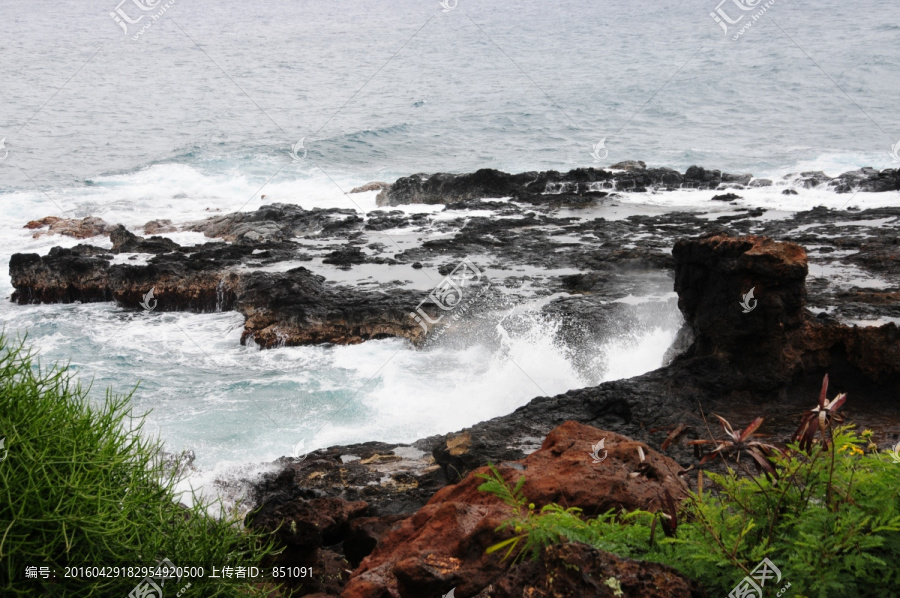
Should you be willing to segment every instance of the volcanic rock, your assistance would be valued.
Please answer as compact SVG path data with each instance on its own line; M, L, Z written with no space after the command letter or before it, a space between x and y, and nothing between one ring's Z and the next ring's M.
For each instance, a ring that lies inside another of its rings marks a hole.
M24 228L29 229L41 229L46 226L48 230L44 232L38 232L32 235L36 238L46 234L57 234L82 239L106 234L111 226L99 217L86 217L82 219L72 219L49 216L39 220L28 222Z
M156 236L146 239L137 236L130 232L122 225L118 225L110 230L109 235L110 239L113 244L111 251L113 253L139 253L162 254L181 250L181 246L167 238Z
M786 175L783 178L787 180L796 179L794 183L809 189L832 181L832 177L830 177L821 171L809 171L798 174L795 173Z
M381 191L376 198L376 205L381 206L391 206L420 203L427 204L441 203L486 197L505 197L522 188L535 177L533 172L513 175L492 169L482 169L470 174L460 175L441 173L430 176L418 174L398 179L390 188Z
M461 483L442 489L415 515L398 523L395 529L382 538L372 554L365 558L348 583L343 595L347 598L439 595L455 586L461 595L474 595L502 576L504 567L499 557L485 552L488 547L507 537L508 533L496 533L497 526L511 515L510 509L495 496L478 490L489 470L484 467L470 473ZM626 437L573 422L568 422L549 433L540 450L517 463L503 463L497 468L507 482L515 484L518 476L524 476L523 494L539 508L550 503L582 508L588 518L613 509L643 509L653 511L660 509L667 494L678 500L686 496L686 485L678 476L683 470L677 463ZM589 454L601 439L605 444L599 464Z
M784 349L787 332L800 326L803 320L806 297L805 280L808 271L806 252L800 246L790 243L778 243L763 237L732 237L722 234L713 234L698 240L679 240L672 249L675 260L675 289L679 296L679 306L694 334L695 342L689 354L695 356L715 354L725 356L738 366L754 367L763 375L779 373L779 381L784 382L785 373L777 365ZM752 290L754 298L748 302L753 311L746 314L739 301Z
M716 195L711 198L714 201L733 201L738 199L742 199L742 197L736 194L732 193L722 194Z
M573 542L548 546L538 560L528 560L514 566L487 589L477 594L475 598L520 598L524 596L614 598L698 598L707 596L697 585L672 568L659 564L623 558L581 543Z
M646 169L646 163L642 161L630 160L617 163L610 166L609 169L628 170L641 170Z
M347 533L349 521L365 514L368 507L367 503L363 501L350 502L334 497L308 499L296 498L274 506L272 502L266 504L263 509L248 515L247 524L274 535L283 543L304 548L316 548L322 546L329 546L343 541Z
M398 179L393 186L380 192L376 199L377 206L388 206L419 203L431 204L440 203L451 204L474 199L507 197L526 198L533 203L537 203L536 195L574 194L581 195L606 189L643 192L652 187L671 188L684 187L702 189L715 189L721 186L746 186L753 177L749 174L735 175L693 166L682 175L677 171L666 168L647 169L643 162L618 163L610 170L590 168L578 168L565 173L555 171L529 172L514 175L491 169L483 169L471 174L454 174L440 173L432 175L418 174Z
M159 219L147 222L143 227L143 230L146 235L152 235L160 233L176 232L177 228L170 219Z
M808 271L806 250L793 243L779 243L764 237L734 237L712 233L699 239L679 240L672 251L675 258L675 288L679 295L679 306L696 340L684 357L713 356L726 361L743 374L755 380L759 388L778 388L803 375L820 376L827 372L842 372L845 378L900 389L900 338L896 324L890 323L880 327L858 328L816 318L805 308L807 295L805 280Z
M366 262L366 256L359 247L351 246L349 247L343 247L330 253L323 258L323 263L336 265L343 269L349 269L353 265L362 264Z
M363 517L354 519L349 522L347 533L343 545L344 553L348 561L354 568L358 566L362 560L372 552L381 538L395 528L398 522L406 518L406 515L389 515L378 517Z
M14 254L10 260L10 276L15 290L12 295L11 300L21 305L36 303L71 303L77 301L89 302L94 301L109 301L113 299L109 287L109 268L111 256L103 249L87 245L78 245L70 249L58 247L51 248L47 256L42 257L36 254Z
M867 167L854 171L843 173L835 179L829 181L829 185L834 186L836 193L846 193L858 191L875 192L883 192L900 190L900 169L887 169L880 172L876 169Z
M357 215L355 210L334 208L306 210L293 204L274 204L263 206L252 212L237 212L209 218L202 221L186 224L185 230L202 232L208 237L218 237L230 242L240 242L285 241L299 235L305 235L341 229L355 229L361 225L362 219Z
M409 315L411 308L421 301L420 294L409 291L398 291L391 295L373 292L365 292L345 287L326 286L324 277L314 274L304 267L298 267L283 273L254 272L243 276L235 308L247 317L241 339L242 345L250 339L263 347L288 346L319 343L356 344L366 340L398 336L417 341L424 335L424 331Z

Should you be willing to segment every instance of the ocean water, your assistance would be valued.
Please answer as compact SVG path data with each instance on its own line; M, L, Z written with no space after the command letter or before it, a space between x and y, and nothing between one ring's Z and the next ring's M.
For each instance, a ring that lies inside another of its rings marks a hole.
M0 3L0 207L0 262L19 251L41 252L78 242L61 236L33 239L23 223L46 215L95 216L136 228L153 219L196 220L218 211L249 210L268 202L373 210L375 194L343 195L351 186L421 172L464 172L486 167L515 171L601 166L630 158L682 170L692 164L774 178L809 169L835 175L861 166L896 167L891 148L900 138L900 6L887 0L798 2L779 0L736 41L709 17L717 2L508 2L436 1L358 2L176 0L155 22L134 3L25 0ZM133 393L137 411L151 410L147 427L173 450L194 449L198 467L210 475L289 454L301 438L306 449L365 440L405 441L454 430L512 410L533 398L658 368L681 320L671 300L659 297L655 324L595 338L588 360L558 339L558 323L537 315L538 301L510 316L502 305L487 308L489 335L451 339L419 351L396 339L348 347L319 346L262 351L238 345L242 321L238 314L132 313L108 304L29 306L0 302L0 321L8 334L27 334L45 363L65 362L101 396L106 386ZM898 194L841 196L822 190L785 198L778 187L747 192L745 202L784 214L818 205L863 207L899 204ZM633 212L729 210L686 191L623 199ZM109 14L118 7L141 21L124 32ZM181 232L169 236L184 244L204 242L202 236ZM10 279L0 275L0 298L12 293ZM607 154L597 163L591 153L602 139Z

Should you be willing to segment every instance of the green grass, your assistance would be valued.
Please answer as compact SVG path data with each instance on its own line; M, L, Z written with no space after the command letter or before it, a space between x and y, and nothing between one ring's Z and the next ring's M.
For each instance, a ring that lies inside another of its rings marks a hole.
M736 473L731 468L726 476L707 474L713 485L705 484L678 508L676 529L665 536L663 523L673 520L660 512L608 513L596 518L584 519L579 510L550 504L537 511L522 493L520 484L508 484L495 468L479 489L494 494L512 507L512 515L500 528L513 536L489 548L512 562L527 558L538 558L546 545L570 541L582 542L622 556L668 564L700 583L713 595L726 595L766 556L782 571L782 583L763 587L770 597L790 582L786 596L827 598L900 596L900 466L873 447L868 434L858 435L849 427L836 429L831 444L817 444L805 453L795 444L772 458L777 477Z
M108 391L101 406L62 368L40 369L21 342L13 343L0 335L0 438L5 437L6 458L0 464L0 596L127 596L142 578L107 578L63 579L68 566L153 566L165 558L178 567L205 566L208 574L212 567L257 565L273 548L272 543L261 535L242 529L238 520L226 516L216 519L207 515L212 505L196 501L190 509L177 504L175 471L166 472L162 464L160 443L141 434L144 418L132 416L129 405L131 393L119 396ZM236 596L263 595L263 591L245 582L186 579L168 581L164 587L167 598L191 584L182 596ZM26 566L48 567L55 572L57 582L25 579Z

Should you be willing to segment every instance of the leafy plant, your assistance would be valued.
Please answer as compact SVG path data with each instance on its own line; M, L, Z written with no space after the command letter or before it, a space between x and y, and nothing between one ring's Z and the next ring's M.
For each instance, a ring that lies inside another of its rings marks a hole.
M514 561L530 556L535 559L548 544L567 541L579 541L619 555L668 564L703 584L709 591L727 593L765 557L776 563L791 586L791 595L800 597L837 598L900 595L900 488L900 467L875 450L871 432L857 434L852 426L833 427L844 397L826 400L827 378L817 408L804 415L804 422L817 424L811 436L801 422L800 434L783 450L749 445L751 435L759 428L759 419L742 431L734 431L726 421L720 419L729 439L712 442L721 458L759 449L772 471L766 476L742 475L730 467L725 475L706 473L712 485L707 489L703 472L698 473L697 491L681 504L677 527L671 537L654 538L657 521L668 522L666 514L637 511L630 513L608 513L593 519L583 519L579 510L549 504L537 512L532 504L525 510L521 483L510 487L495 469L480 489L513 499L515 512L499 529L513 528L515 536L492 547L490 551L507 548L506 556L515 553ZM779 588L763 587L774 596Z
M774 445L763 443L752 438L765 419L759 416L749 425L742 430L734 431L730 423L722 417L716 415L728 437L724 439L704 439L691 441L687 444L698 446L712 444L716 447L701 458L700 465L704 464L716 458L732 457L739 463L741 455L745 453L753 458L758 468L772 474L776 473L770 462L771 455L780 451Z
M807 452L812 446L817 432L821 432L823 443L828 444L831 440L829 432L833 423L839 423L843 420L837 413L846 401L847 395L843 392L830 401L827 400L827 392L829 380L827 373L824 377L818 401L818 406L803 414L800 425L791 438L791 442L798 442L801 449Z
M142 434L143 418L131 418L129 395L117 396L108 391L104 402L98 405L88 397L88 390L73 382L63 368L40 369L20 343L12 346L0 335L0 436L5 437L6 458L0 464L0 591L3 596L127 596L142 578L86 575L76 570L76 578L65 578L66 567L155 566L165 558L178 567L205 566L209 576L212 566L258 565L274 549L270 541L258 533L242 529L234 517L213 518L207 514L215 505L195 499L192 507L180 506L174 486L179 468L167 468L161 456L161 445ZM191 584L185 596L242 596L260 590L251 584L184 578L170 595ZM44 566L55 572L57 580L25 579L26 566ZM167 591L175 579L165 585Z
M514 515L499 526L496 531L512 531L514 535L488 548L487 552L492 553L505 549L503 560L513 556L512 563L518 562L527 557L537 558L544 547L563 541L575 541L588 543L611 552L627 553L653 542L656 519L665 515L641 511L615 513L611 511L592 519L583 519L579 508L564 508L558 505L546 505L538 511L533 503L528 503L521 489L524 483L524 476L519 478L515 485L509 484L495 466L490 465L490 474L478 474L486 482L479 486L479 490L491 493L513 508ZM639 522L645 525L627 525L633 522Z

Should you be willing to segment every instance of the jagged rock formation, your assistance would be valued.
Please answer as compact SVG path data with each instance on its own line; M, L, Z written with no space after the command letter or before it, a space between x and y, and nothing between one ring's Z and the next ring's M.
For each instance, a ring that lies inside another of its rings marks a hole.
M806 309L807 254L802 247L792 243L779 243L763 236L733 237L722 234L713 234L699 239L681 240L675 244L675 289L679 296L679 306L696 340L684 357L715 356L734 366L744 375L755 378L762 387L779 388L812 372L839 372L845 380L854 376L861 383L896 386L900 380L900 330L893 322L880 327L859 328L839 324L827 318L818 318ZM755 296L743 305L737 301L752 289Z
M391 295L325 284L325 279L302 267L276 273L244 271L241 267L249 261L296 257L296 246L276 242L223 244L214 242L188 250L163 237L139 238L119 225L109 234L114 247L108 251L95 246L81 245L71 249L53 248L47 256L32 254L15 254L9 263L14 289L12 300L21 304L115 301L124 306L138 308L149 290L153 290L154 308L163 311L211 312L237 310L247 317L241 343L252 342L266 348L287 345L326 343L350 344L391 336L407 337L416 342L424 331L408 314L421 299L419 292L399 291ZM154 255L145 265L111 264L115 254L136 252Z

